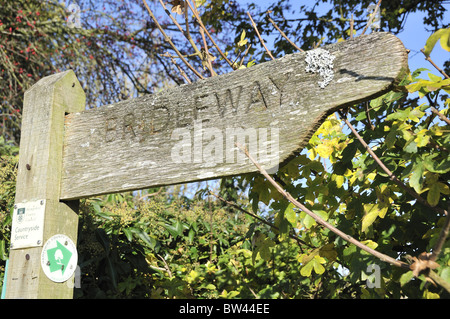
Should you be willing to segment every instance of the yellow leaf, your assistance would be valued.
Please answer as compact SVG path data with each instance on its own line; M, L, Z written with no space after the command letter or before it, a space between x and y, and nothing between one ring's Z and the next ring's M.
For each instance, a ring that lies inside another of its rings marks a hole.
M436 293L431 292L427 290L424 293L425 300L426 299L440 299L440 295Z
M341 188L345 180L344 176L340 175L336 175L336 184L338 188Z
M443 33L440 39L440 43L442 48L447 51L450 51L450 28L445 30L447 31Z
M437 185L439 189L440 193L447 195L450 195L450 190L449 186L443 183L439 182L438 181Z
M362 243L370 248L375 249L378 247L378 243L375 242L371 240L367 240L360 242Z
M378 204L368 204L364 205L364 208L365 214L362 219L362 232L366 231L369 226L375 221L377 217L384 218L385 215L389 207L381 205L377 203Z
M442 77L437 76L431 73L428 73L428 75L431 81L436 82L440 82L442 79Z
M450 51L450 42L449 44L450 38L449 40L450 34L450 28L448 29L441 29L432 34L428 39L425 46L424 51L426 57L430 57L429 56L435 45L438 40L440 40L441 47L445 50Z
M430 132L426 129L422 129L422 130L418 132L415 139L414 140L417 144L418 147L423 147L427 145L430 139L430 135L428 135L428 132Z
M246 38L245 40L246 34L245 30L243 30L240 37L240 42L239 40L238 45L239 47L244 46L248 43L248 41Z

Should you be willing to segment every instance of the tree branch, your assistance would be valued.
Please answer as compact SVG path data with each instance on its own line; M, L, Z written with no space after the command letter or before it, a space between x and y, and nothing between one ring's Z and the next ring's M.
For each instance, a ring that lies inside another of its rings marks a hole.
M435 64L429 56L427 57L424 51L424 49L419 50L425 55L425 60L426 60L432 64L443 76L444 74L444 77L448 79L449 78L450 78L446 73Z
M209 193L226 204L250 216L256 219L266 225L276 230L279 230L279 228L273 224L258 216L244 209L232 202L226 200L218 195L214 194L213 192L209 191ZM302 244L311 248L315 248L317 247L313 247L300 239L296 236L292 234L287 235L292 239L296 240L297 242Z
M286 34L283 32L269 15L269 13L267 13L268 19L272 24L286 40L295 48L299 51L302 52L304 52L304 50L303 50L299 47L292 41L288 38Z
M219 53L226 62L234 69L233 66L233 64L223 52L214 40L204 25L202 20L197 10L193 8L193 7L190 2L190 0L186 0L186 2L190 8L194 15L201 28L203 29L205 33L212 42L214 47L218 50Z
M438 212L443 214L448 215L447 211L438 207L434 207L432 206L416 192L411 188L407 186L390 171L379 158L362 138L350 122L346 118L340 110L339 112L338 112L340 116L367 151L371 155L375 161L381 168L389 177L389 179L396 183L400 187L422 204Z
M264 41L261 36L256 25L249 12L247 12L247 14L249 17L251 21L252 25L255 30L260 41L268 54L271 58L273 60L275 59L268 48L267 47L264 42Z
M370 18L362 32L362 35L365 34L365 33L370 25L371 25L374 18L377 12L378 11L381 4L382 0L379 0Z
M204 79L204 77L186 60L176 47L170 38L165 32L157 20L152 11L149 7L146 1L147 0L143 0L143 2L146 8L154 22L157 27L162 34L164 38L164 40L170 44L172 48L177 54L180 58L193 73L197 75L200 79Z
M253 158L249 153L247 149L242 147L240 144L236 143L236 146L241 149L257 168L264 177L289 201L298 208L303 211L311 217L319 224L323 226L331 231L346 241L351 243L355 245L361 249L378 258L382 261L387 262L395 266L405 269L410 269L409 265L406 263L379 252L365 245L349 235L341 231L334 226L327 222L319 216L314 213L302 204L296 200L276 182L273 179Z

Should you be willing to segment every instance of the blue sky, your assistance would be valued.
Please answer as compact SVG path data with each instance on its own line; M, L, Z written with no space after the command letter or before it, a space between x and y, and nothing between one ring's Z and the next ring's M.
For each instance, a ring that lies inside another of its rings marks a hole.
M424 13L418 12L420 13L414 13L409 15L403 32L397 35L402 41L407 49L410 49L409 60L410 69L414 70L418 68L428 68L433 73L437 75L442 76L430 63L424 60L424 56L420 51L424 46L428 38L432 33L426 31L423 22ZM437 43L431 55L432 60L440 67L442 68L445 61L449 59L450 53L442 49L438 43ZM275 0L257 0L258 4L262 9L266 9L272 4L278 2ZM307 1L291 0L290 2L294 8L302 3L303 4L310 2L312 4L316 1ZM450 21L450 4L442 5L447 9L443 21ZM244 7L248 3L257 1L245 0L237 0L236 2L240 4ZM330 5L325 4L319 4L327 11Z

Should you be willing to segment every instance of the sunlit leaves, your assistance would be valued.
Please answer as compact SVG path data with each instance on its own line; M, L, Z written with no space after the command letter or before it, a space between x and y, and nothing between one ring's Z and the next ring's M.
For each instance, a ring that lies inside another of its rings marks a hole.
M427 57L430 56L431 52L434 48L438 40L439 40L441 46L444 50L449 51L450 51L450 28L446 29L440 29L431 35L428 39L425 46L424 51L424 52Z
M379 204L381 203L372 204L373 203L364 205L364 216L362 219L362 225L361 229L363 232L367 230L368 227L372 225L372 224L378 217L383 218L386 214L388 210L388 206L387 206L383 203Z
M315 255L310 261L306 263L306 265L302 267L300 273L302 276L309 277L314 269L315 274L322 274L325 272L325 268L322 264L326 263L326 260L322 257Z
M246 34L245 30L243 30L240 37L240 41L236 44L240 47L244 46L248 43L248 39L246 39Z
M442 88L445 92L450 93L450 79L442 79L441 77L437 76L432 73L428 73L429 78L430 80L419 79L417 82L407 85L406 88L410 93L418 92L420 98L424 96L428 93L436 91Z
M292 226L292 227L296 227L297 225L297 215L295 211L294 210L294 205L291 203L289 203L284 213L284 215L287 220Z
M338 152L344 149L348 142L344 137L345 137L342 131L341 123L334 114L326 119L312 137L309 142L308 148L309 152L309 157L314 160L318 154L321 158L330 160L332 163L336 161L335 157Z

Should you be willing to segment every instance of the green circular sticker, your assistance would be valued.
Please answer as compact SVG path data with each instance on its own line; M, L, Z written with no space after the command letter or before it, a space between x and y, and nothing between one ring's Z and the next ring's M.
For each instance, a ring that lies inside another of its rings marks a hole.
M77 264L78 258L76 246L68 236L60 234L57 234L48 239L43 248L41 255L41 265L46 276L51 280L55 282L65 282L74 274Z

